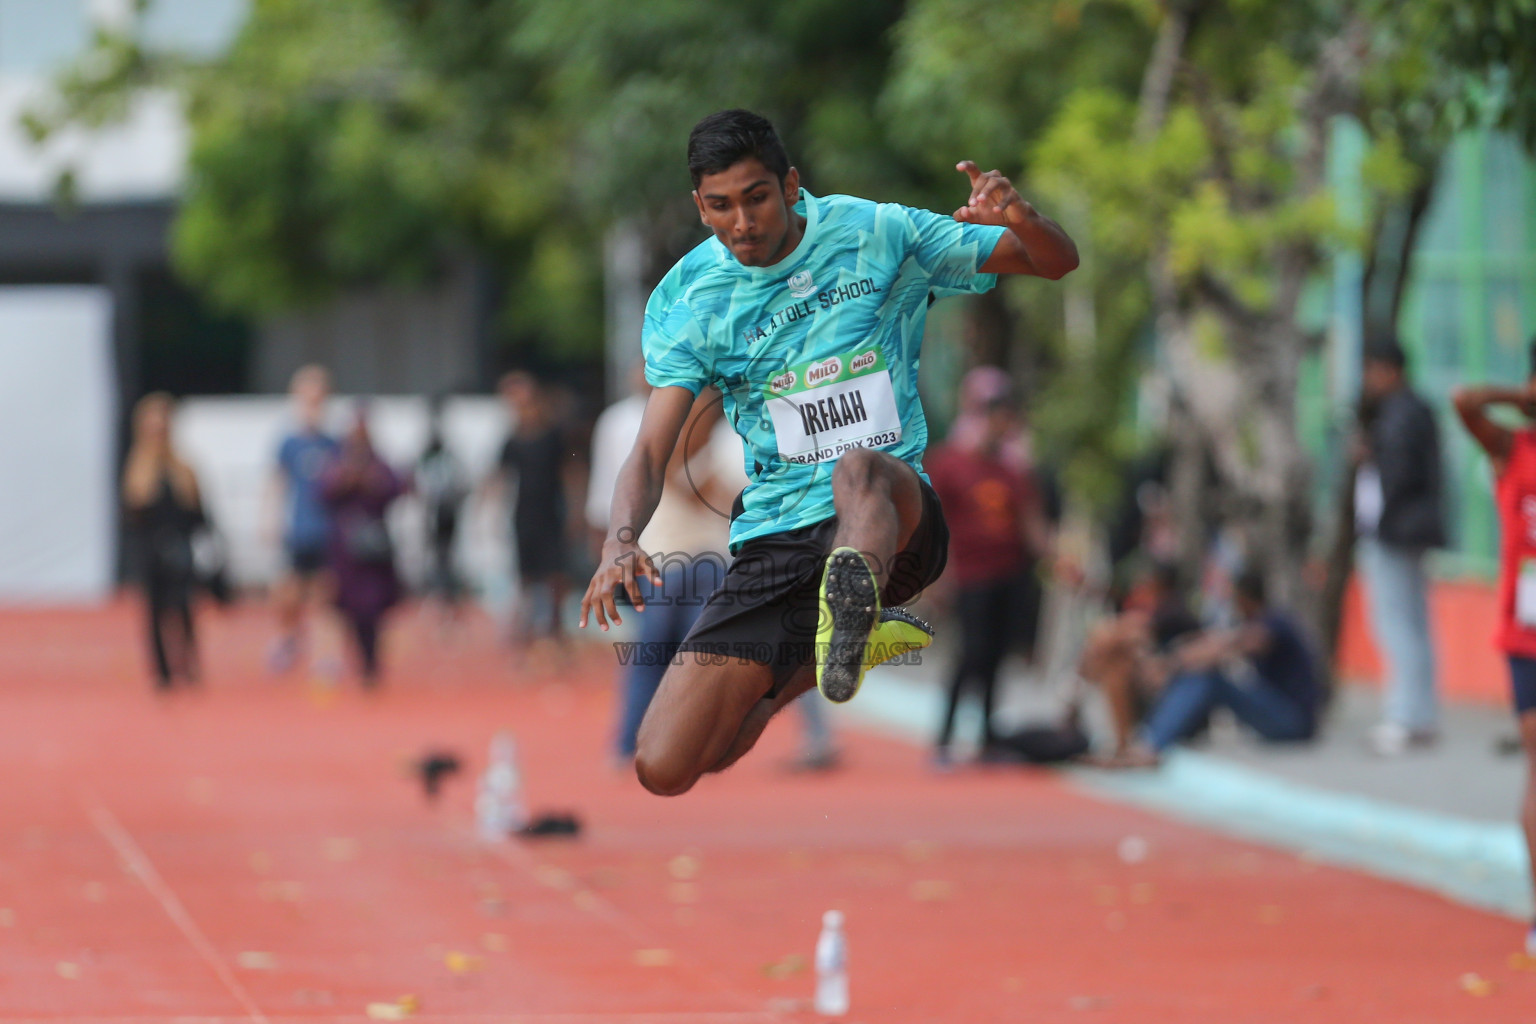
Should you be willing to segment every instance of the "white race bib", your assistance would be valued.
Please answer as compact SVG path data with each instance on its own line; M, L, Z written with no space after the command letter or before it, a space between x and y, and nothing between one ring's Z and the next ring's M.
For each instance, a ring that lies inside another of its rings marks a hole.
M1536 559L1527 558L1522 560L1516 582L1515 605L1515 620L1522 628L1536 629Z
M767 405L781 456L789 462L809 464L832 461L854 447L885 448L901 442L901 422L889 373L878 347L791 367L767 385Z

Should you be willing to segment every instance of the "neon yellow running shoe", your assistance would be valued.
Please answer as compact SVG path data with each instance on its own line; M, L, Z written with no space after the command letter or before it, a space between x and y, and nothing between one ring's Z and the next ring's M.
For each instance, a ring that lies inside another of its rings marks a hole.
M865 649L864 666L866 670L905 654L910 651L928 647L933 641L934 631L931 625L905 608L899 607L882 608Z
M828 700L838 703L849 701L857 692L866 670L865 657L869 639L879 618L880 606L875 578L862 554L852 547L839 547L828 556L819 592L819 612L816 639L816 671L818 688Z

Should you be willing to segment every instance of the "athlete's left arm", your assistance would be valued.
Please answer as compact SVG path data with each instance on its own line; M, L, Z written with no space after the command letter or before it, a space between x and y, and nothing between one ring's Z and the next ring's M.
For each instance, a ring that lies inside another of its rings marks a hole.
M955 211L953 218L964 223L995 225L1009 229L979 269L982 273L1034 275L1056 281L1080 265L1076 245L1061 227L1022 198L1009 180L998 171L980 172L975 162L967 160L957 164L957 169L967 174L971 183L971 195L966 205Z

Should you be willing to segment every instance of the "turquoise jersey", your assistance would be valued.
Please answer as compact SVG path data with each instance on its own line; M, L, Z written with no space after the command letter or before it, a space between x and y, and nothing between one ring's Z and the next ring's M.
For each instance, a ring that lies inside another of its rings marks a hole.
M967 224L927 211L838 195L817 198L802 189L795 209L807 219L804 236L793 252L771 267L744 267L714 236L693 249L668 272L647 302L642 337L647 379L654 387L685 387L695 394L712 384L723 394L724 412L743 442L748 485L729 534L732 553L752 538L813 525L834 515L831 476L837 457L854 447L872 447L902 459L921 474L928 431L917 388L920 349L930 296L984 292L995 285L997 276L978 272L1006 229Z

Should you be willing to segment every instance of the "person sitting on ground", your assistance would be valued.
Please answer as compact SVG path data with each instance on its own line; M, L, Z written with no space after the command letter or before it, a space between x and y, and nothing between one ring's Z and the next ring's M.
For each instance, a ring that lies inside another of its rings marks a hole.
M1313 739L1317 725L1318 684L1315 660L1296 623L1289 616L1267 604L1263 577L1251 570L1240 576L1234 585L1236 605L1242 622L1230 630L1209 630L1179 646L1172 656L1173 673L1123 763L1132 766L1154 766L1168 747L1196 732L1215 709L1228 707L1241 722L1264 739L1275 742L1297 742ZM1235 662L1247 665L1251 679L1235 681L1226 668Z
M1177 567L1166 562L1153 566L1142 585L1133 589L1119 614L1098 624L1089 637L1080 662L1079 675L1102 690L1111 715L1116 757L1128 752L1135 730L1169 679L1174 650L1200 633L1202 623L1189 607L1179 588Z

